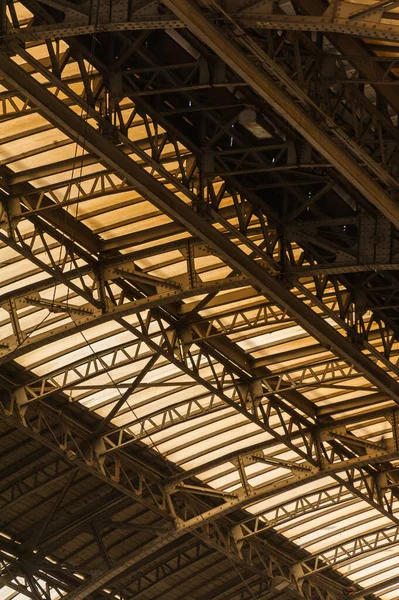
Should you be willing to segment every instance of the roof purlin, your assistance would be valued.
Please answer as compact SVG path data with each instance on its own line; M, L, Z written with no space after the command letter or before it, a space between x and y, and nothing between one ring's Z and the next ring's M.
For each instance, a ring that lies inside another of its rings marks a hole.
M27 75L5 55L2 55L2 63L0 71L4 77L40 106L42 112L80 143L81 135L73 132L86 127L85 146L118 169L121 174L136 185L149 200L174 219L184 224L192 234L200 238L218 253L225 257L227 264L231 265L253 280L268 297L285 305L301 325L328 347L334 348L338 354L347 358L383 390L387 392L399 402L399 385L337 332L327 323L293 295L280 283L232 243L150 175L134 163L87 124L81 123L81 119L50 93Z
M222 353L224 353L223 351ZM244 356L244 358L245 358L245 357ZM295 405L295 402L294 403Z

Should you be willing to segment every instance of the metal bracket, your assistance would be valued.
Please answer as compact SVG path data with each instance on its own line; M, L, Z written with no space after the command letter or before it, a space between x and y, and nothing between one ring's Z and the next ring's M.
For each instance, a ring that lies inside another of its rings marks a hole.
M10 235L15 229L22 216L20 200L18 197L11 197L9 198L4 198L0 200L0 229L4 230Z

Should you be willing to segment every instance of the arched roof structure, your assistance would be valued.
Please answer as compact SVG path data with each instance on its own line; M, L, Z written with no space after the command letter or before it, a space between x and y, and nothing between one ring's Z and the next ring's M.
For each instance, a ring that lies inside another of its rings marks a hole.
M0 531L1 600L159 600L397 600L399 596L399 341L398 144L399 2L392 1L357 3L333 0L104 0L5 0L0 5Z

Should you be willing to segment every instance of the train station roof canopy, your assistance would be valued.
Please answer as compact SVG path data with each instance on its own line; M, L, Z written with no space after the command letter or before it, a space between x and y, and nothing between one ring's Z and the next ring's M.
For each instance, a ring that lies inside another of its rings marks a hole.
M315 0L147 0L26 0L1 2L0 49L0 600L159 600L358 600L397 600L399 596L399 242L399 122L399 1L359 3Z

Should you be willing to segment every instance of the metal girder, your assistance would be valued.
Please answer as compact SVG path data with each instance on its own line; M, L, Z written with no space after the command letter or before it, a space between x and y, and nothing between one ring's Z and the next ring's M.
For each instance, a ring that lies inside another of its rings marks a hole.
M202 225L203 225L203 224L202 223Z
M398 269L396 241L394 237L391 223L382 214L375 217L366 213L362 213L358 216L344 218L310 220L303 222L289 224L285 226L285 234L288 241L304 242L322 250L326 250L330 256L335 256L335 260L330 260L323 265L321 256L316 264L307 266L287 267L288 274L296 274L300 277L309 274L349 273L353 265L353 273L357 270L368 270L368 263L375 263L375 269L370 268L369 270ZM346 231L352 226L353 235L350 247L344 245ZM332 242L328 235L331 230L335 231L338 239ZM340 229L342 234L342 240L339 240L339 233Z
M144 595L160 582L164 582L170 577L181 570L187 567L196 567L205 559L210 556L215 554L215 550L211 549L201 540L194 540L189 545L182 548L178 548L170 557L164 555L157 560L152 561L150 565L144 566L140 569L135 571L132 576L124 587L128 587L129 591L138 599ZM122 586L118 591L122 591Z
M205 543L226 555L232 560L251 565L255 557L262 559L264 572L269 578L274 568L290 577L294 584L296 580L293 574L281 564L280 559L273 558L270 547L266 546L262 552L262 545L249 546L238 552L232 537L228 538L228 529L220 530L215 520L225 516L243 504L241 499L231 500L195 516L195 506L189 501L184 505L183 514L189 519L184 520L176 514L168 516L167 503L164 498L161 507L156 499L161 494L169 494L166 489L163 493L159 481L151 481L155 475L143 467L133 463L131 458L124 456L115 472L105 467L98 459L90 458L91 449L87 444L91 434L83 430L82 426L64 418L61 424L56 414L44 407L38 407L32 421L26 416L5 416L5 418L42 443L59 453L74 466L93 474L157 514L168 520L174 520L176 524L168 533L162 533L154 540L139 551L133 554L67 596L68 600L80 598L101 587L133 565L137 565L166 544L178 539L190 531L199 536ZM299 475L276 487L282 489L289 489L304 478ZM325 599L331 597L320 589L317 597ZM278 491L274 485L266 486L272 495ZM188 488L184 493L196 500ZM261 496L268 492L266 488L262 492ZM121 464L126 461L127 469ZM182 496L178 502L181 506ZM138 478L141 483L134 481ZM256 496L261 493L258 489ZM358 485L354 479L354 486Z
M88 356L49 373L39 378L33 378L23 386L29 403L42 400L57 392L64 391L69 397L71 390L75 392L71 397L75 402L84 397L84 390L96 389L96 384L91 384L89 380L116 368L150 358L153 364L156 360L159 368L168 361L158 360L158 354L149 352L145 345L132 338L132 341ZM268 375L259 374L249 380L245 377L241 380L237 379L237 385L242 385L244 395L246 387L252 386L254 390L258 386L259 397L266 398L276 394L283 395L290 390L305 390L324 385L335 385L360 377L357 372L340 359L328 359L317 362L313 366L295 367ZM142 436L146 437L145 432L156 431L161 425L156 426L157 416L164 414L161 427L166 427L169 419L165 416L170 413L170 425L179 422L179 413L186 416L187 420L196 414L204 414L209 411L203 404L198 402L196 397L189 398L177 405L146 416L138 421L121 426L121 431L141 422ZM122 383L118 378L109 384L121 389L125 387L130 395L138 388L152 387L150 383L136 381L138 377L144 379L145 374L141 362L138 373L133 369L129 375L128 381L134 378L131 383ZM193 385L193 381L175 383L172 381L164 380L152 385L171 386L172 390L189 388ZM188 338L183 345L183 351L198 340ZM236 385L227 380L224 388L226 392ZM197 351L191 349L190 353L193 358L197 356ZM211 400L210 407L217 409L218 405ZM149 338L156 338L160 333L156 331ZM199 349L198 356L197 360L202 356ZM98 386L103 389L104 384ZM80 396L79 391L83 392Z
M149 114L154 122L158 123L178 139L180 139L191 151L197 155L200 154L199 148L193 145L192 141L185 136L170 123L166 118L161 116L159 112L155 111L146 103L144 103L142 108L145 112L144 119L146 119L146 114L149 110ZM228 179L236 191L235 195L239 194L244 197L251 198L251 202L255 204L258 210L264 211L273 218L273 221L279 221L278 216L274 214L270 209L267 209L265 204L259 201L256 196L248 191L248 186L244 186L240 185L238 179L229 177ZM278 143L267 146L263 146L258 149L252 148L257 164L264 170L278 170L281 168L280 163L275 167L264 161L261 156L261 151L268 149L271 151L277 149L282 150L288 146L280 141ZM89 62L94 61L94 63L102 74L107 77L112 77L113 75L107 65L106 65L96 57L86 53L88 51L74 39L71 43L75 49L76 45L78 50L86 57ZM124 79L124 91L129 97L133 97L136 104L137 86L136 79L128 77ZM217 157L223 156L223 165L219 165L219 167L215 169L215 176L222 170L229 167L226 165L227 155L231 155L231 151L225 151L221 152L215 151L215 166L221 159L216 160ZM217 131L220 129L218 119L214 116L212 112L207 113L203 113L204 118L212 124L212 132L216 126ZM168 74L167 79L171 90L182 86L176 79L176 75ZM119 129L125 133L127 125L125 124L124 119L120 120L120 115L121 111L117 110L114 114ZM72 91L68 85L69 81L67 77L65 80L67 84L66 86L58 80L57 87L61 85L66 94L70 96ZM23 53L24 56L29 63L32 64L36 63L36 67L40 71L42 67L38 61L32 61L32 58L29 54ZM194 96L194 100L189 99L189 104L194 103L200 109L203 105ZM119 243L127 243L125 239L112 241L112 248ZM232 139L237 140L235 139L241 140L239 135L237 139L237 130L232 130ZM73 94L73 102L81 103L82 99ZM148 60L149 56L147 50L144 54L141 50L140 56ZM61 68L54 64L53 68L53 72L59 72ZM200 70L201 61L198 59L196 66L197 71ZM278 185L286 183L285 179L279 178ZM155 75L161 72L155 65L151 68L155 69ZM244 158L247 153L244 148L240 151ZM166 91L163 87L157 91L161 94ZM297 196L302 197L297 187L295 190ZM324 180L326 178L320 177L315 177L316 181ZM229 83L235 87L236 87L237 83L233 82L228 79ZM308 180L310 186L314 180L309 176ZM121 139L122 143L126 145L127 141L126 138ZM296 167L291 163L287 168L291 169ZM236 168L233 155L233 168ZM96 111L93 111L94 118L96 118ZM86 108L86 104L84 102L82 106ZM234 155L238 150L233 150ZM225 125L221 130L225 131ZM182 172L183 182L185 178ZM153 65L152 61L150 61L150 65ZM322 195L321 190L318 195ZM129 235L125 237L129 240ZM86 77L89 75L85 72ZM239 116L237 112L237 120ZM279 151L279 156L282 154Z
M368 476L370 479L370 472L362 472L358 470L357 473L361 472L361 476L363 479L363 486L361 487L357 487L354 485L355 475L352 476L354 477L349 477L350 484L354 487L354 489L363 494L363 498L367 497L365 496L370 496L370 489L372 489L371 497L372 496L377 494L376 488L377 490L378 486L375 488L370 484L370 480L366 480ZM209 490L205 490L195 489L189 488L189 486L181 486L183 487L179 488L179 493L186 494L191 494L195 497L197 496L196 495L202 493L209 494ZM366 452L366 455L368 459L366 462L368 463L372 463L372 459L370 459L372 452ZM348 437L347 437L345 443L349 444L355 442L354 440ZM286 467L293 469L294 472L295 470L295 466L291 464L287 463ZM356 464L356 465L361 467L362 465L360 459ZM194 363L195 360L195 352L192 352L192 357ZM179 351L182 352L182 347L184 347L184 345L179 345ZM109 450L112 454L115 450ZM257 535L260 531L254 531ZM335 436L335 439L338 439L338 436ZM340 440L341 442L343 438L341 436ZM265 378L265 382L267 382L267 378ZM281 391L280 387L277 391ZM201 339L200 335L199 337L199 341ZM62 306L61 306L57 308L62 308ZM349 367L350 370L353 367ZM172 423L172 420L170 420L170 423ZM112 440L112 443L114 443L114 440ZM245 487L244 483L242 487ZM188 347L190 348L190 344ZM267 385L267 383L264 384ZM373 470L372 467L371 470ZM136 563L133 564L136 565ZM210 337L212 336L207 336ZM273 390L275 389L274 387ZM89 452L90 454L90 449ZM252 536L247 536L250 537Z
M145 310L151 306L166 306L184 298L201 294L216 293L224 289L232 289L248 286L248 279L239 275L212 282L202 283L197 276L193 285L185 276L171 280L151 277L137 268L132 260L124 259L101 262L92 260L73 244L64 239L65 249L61 255L59 248L60 234L47 229L43 223L37 223L31 240L24 240L16 228L9 236L0 231L0 240L36 266L51 275L55 282L62 283L70 290L72 296L64 301L50 301L41 297L39 292L43 286L42 281L32 290L0 298L0 303L10 314L13 320L14 335L2 341L0 356L2 361L8 360L14 355L30 349L44 340L49 341L66 336L77 326L88 327L92 324L101 323L114 319L118 314L125 315ZM23 329L19 322L18 311L29 306L48 309L53 316L48 320L54 324L51 333L39 334L31 337L31 331ZM137 292L137 300L126 301L122 290L119 299L111 298L102 287L103 282L123 279L151 287L156 293L147 295ZM86 304L74 305L73 299L75 295L86 300ZM66 315L72 318L70 323L57 326L57 321L63 321ZM102 290L99 301L94 294L95 289ZM208 252L204 247L197 246L195 252ZM87 263L78 265L78 257L83 259ZM87 284L85 276L90 276L91 285ZM41 256L36 251L40 246L42 250ZM44 284L48 287L49 281L45 280Z
M24 28L14 27L9 22L5 32L1 35L3 39L8 40L39 41L95 33L99 26L102 31L120 31L177 28L183 28L184 24L172 14L168 15L157 14L157 11L151 11L148 15L138 13L136 18L131 5L125 1L119 3L117 7L112 6L111 13L107 11L105 4L99 2L88 10L95 10L95 14L90 14L85 7L73 7L61 1L51 3L66 15L62 24L40 25L30 25L24 33Z
M110 263L108 263L114 267L118 264L118 261L112 260L114 261ZM163 285L165 284L165 281L163 280L159 282L159 283ZM197 331L199 329L200 332L201 328L202 327L197 327ZM247 366L245 361L243 362L244 366ZM20 353L22 349L23 350L22 346L19 350ZM58 309L61 307L56 306L58 312ZM93 364L96 364L96 360L95 359ZM33 347L31 346L28 348L30 349ZM26 245L25 247L25 253L26 251ZM33 344L35 344L35 341L33 341ZM72 305L68 304L69 307ZM126 257L123 259L126 260ZM28 250L30 249L28 246ZM75 246L75 250L76 252L76 248ZM34 303L34 299L32 302ZM82 272L79 273L82 274ZM50 390L51 389L47 390L50 391ZM12 239L11 242L12 244ZM107 262L105 263L108 264ZM76 365L79 366L81 365ZM85 316L84 314L83 316ZM74 364L73 366L75 366ZM50 259L51 261L51 258ZM72 370L73 372L73 369Z
M377 594L382 591L386 591L388 592L392 591L392 587L397 584L399 580L398 576L394 577L391 577L387 579L381 581L359 592L352 593L347 597L351 600L364 600L365 597Z
M320 267L321 271L323 268L323 266L327 268L327 272L333 273L334 269L334 267L332 266L328 266L324 265ZM346 264L346 269L349 273L351 271L350 267L347 265ZM315 270L315 274L318 273L317 269L319 268L315 266L314 268ZM312 273L312 269L310 266L309 270L310 274ZM226 223L221 219L219 219L219 222ZM314 295L313 294L313 299L318 297ZM215 214L216 213L213 213L215 217L216 218L217 218ZM231 226L230 228L230 232L232 230ZM293 272L295 273L295 267ZM389 366L388 364L388 368L390 368ZM320 302L319 305L320 307Z
M259 593L266 593L271 587L264 584L266 583L262 581L259 582L259 578L254 577L250 577L246 579L239 573L234 575L231 580L217 585L213 593L212 598L214 600L233 599L241 596L241 592L245 589L248 593L249 588L250 597L258 598ZM258 594L257 597L251 587L258 583ZM207 594L199 596L199 600L205 600L210 597ZM183 600L182 595L177 600Z
M10 507L14 504L60 480L64 479L72 473L70 465L59 456L55 459L46 459L45 464L39 464L27 469L28 473L22 476L16 476L6 485L0 486L0 505Z
M335 17L331 19L331 9L326 11L322 16L302 15L265 14L255 15L248 14L244 16L241 13L230 15L244 26L251 27L258 29L279 29L291 31L314 31L330 33L335 33L359 37L395 41L399 41L399 28L394 22L388 23L371 19L360 20L355 18L351 19L349 15L350 9L347 2L338 2L338 12Z
M371 61L372 56L361 40L348 36L342 35L343 31L329 35L329 38L334 46L338 48L341 54L351 57L350 61L362 74L367 80L372 81L376 79L381 81L375 87L396 111L399 109L398 95L395 90L395 86L389 85L394 78L389 78L387 82L384 82L385 69L382 65L376 64ZM322 0L296 0L298 5L304 13L317 16L322 16L327 7Z
M267 297L286 306L300 324L325 345L347 359L368 376L370 380L399 401L399 386L378 367L346 340L327 323L291 293L280 283L212 226L205 221L188 206L96 131L87 123L86 130L85 147L116 170L139 190L144 196L167 214L181 223L194 235L208 244L217 254L221 254L232 267L253 280ZM73 139L81 143L81 138L76 132L80 131L81 119L66 106L29 76L3 53L0 73L8 82L30 98L50 120Z
M302 577L307 578L311 573L318 572L331 568L340 568L355 561L360 556L365 558L380 551L391 547L397 545L399 538L399 527L393 527L385 526L369 533L351 538L326 547L317 554L310 557L299 563L303 571Z
M361 347L366 349L390 371L397 375L399 371L394 344L398 334L396 326L388 321L382 326L383 319L377 306L368 322L363 321L363 313L355 293L350 295L345 291L342 295L338 290L338 281L333 282L337 293L332 308L327 299L329 295L322 285L316 286L316 293L312 292L299 280L295 285L296 289L315 306L320 308L347 332L348 337ZM378 349L377 344L383 347L382 351ZM352 318L348 317L352 310Z
M328 57L308 35L299 32L291 35L294 44L284 44L281 52L270 48L268 55L274 57L274 62L280 59L286 77L290 78L292 92L311 115L315 109L319 117L319 124L328 135L335 127L338 143L343 145L365 170L370 171L384 189L388 186L393 190L397 189L398 167L398 159L396 149L397 133L382 100L373 103L371 95L363 94L358 84L362 79L360 67L355 63L355 73L351 72L353 59L337 53L337 59ZM394 66L392 62L385 72L387 81L394 82L393 78L387 79L394 71ZM282 85L285 78L277 65L275 75ZM378 84L378 80L370 79L366 82ZM367 62L365 58L359 57L358 63ZM333 177L338 184L337 174L333 174ZM374 67L379 68L379 64L375 63ZM344 38L356 42L352 38ZM273 64L268 67L273 70Z
M252 150L248 153L244 147L248 145L248 141L243 140L241 136L237 135L237 129L231 129L225 132L225 140L229 135L234 142L234 146L239 145L233 150L225 150L221 152L215 149L215 163L222 161L221 170L229 169L229 164L225 164L227 158L233 159L233 163L230 166L233 170L237 170L238 165L241 165L241 158L237 165L234 161L234 157L241 154L245 165L245 157L249 157L252 159L249 164L255 164L259 166L260 172L277 170L284 168L281 162L281 156L285 156L284 150L291 149L288 153L291 160L288 159L284 169L288 169L285 178L279 178L277 182L270 185L280 185L285 183L289 174L289 170L295 167L295 163L301 162L302 153L301 148L305 146L297 134L280 120L278 119L276 114L272 114L269 108L264 104L262 109L273 122L277 122L274 127L273 136L276 136L280 143L276 145L271 143L270 151L277 150L280 145L280 151L268 160L262 155L262 151L267 150L266 146L261 146L258 152ZM358 156L360 158L360 162L364 162L370 168L372 168L374 173L381 178L382 183L386 182L387 178L392 181L389 176L381 166L377 164L376 160L371 157L369 153L365 155L363 146L365 139L359 139L355 136L356 140L356 144L351 144L349 138L340 139L340 143L346 140L349 144L348 148L351 154ZM385 137L387 133L397 139L397 135L395 135L395 129L386 117L381 114L371 102L366 102L365 97L355 90L351 95L352 98L356 96L358 101L362 97L362 112L367 104L367 113L372 109L373 121L376 130L383 124L384 135L379 137L379 143L385 142ZM146 103L142 107L144 111L148 112L156 122L160 122L168 130L175 131L175 133L194 152L198 154L198 151L193 148L192 141L188 140L187 137L178 132L170 120L160 115L158 111L154 111L154 108ZM243 190L245 191L248 200L256 205L258 209L264 210L266 205L263 203L256 202L256 194L248 194L248 190L252 188L251 184L242 186L239 185L239 177L236 177L230 182L242 196ZM290 181L296 201L299 197L305 210L319 195L321 197L325 193L321 190L316 194L312 198L309 203L309 197L300 192L300 188L296 186L294 181ZM218 118L223 124L222 130L225 131L227 124L224 122L223 111L219 111L218 117L212 118L212 113L204 113L205 118L210 122L214 123L209 132L213 132L215 127L220 131L220 123L218 123ZM125 82L126 84L126 92L129 97L136 85L133 80L128 78ZM153 71L155 68L155 75L158 71L153 63L153 59L149 59L147 50L146 53L140 52L140 58L149 62L149 66L153 65ZM96 58L94 61L101 72L108 73L108 68ZM175 72L172 77L170 73L167 80L170 85L178 85L178 79ZM319 91L317 96L321 95L323 99L322 106L324 106L325 87L324 86L315 86ZM279 221L279 216L275 214L268 207L267 213L275 223ZM201 107L201 102L192 95L188 96L190 102ZM342 128L338 127L335 122L330 124L332 130L342 132ZM301 40L306 48L306 43L311 43L308 36L301 36ZM310 71L311 81L312 85L314 81L315 64L313 64L313 68ZM280 136L283 132L290 141L283 144ZM334 171L333 176L338 183L342 182L342 178ZM317 158L311 162L310 167L316 167L316 163L322 166ZM284 63L286 63L286 52L290 45L284 44ZM264 182L259 189L268 188L270 184ZM314 110L314 104L316 97L309 106L310 111ZM281 58L277 55L281 47L280 43L276 49L276 57ZM302 93L301 101L306 103L306 96ZM296 159L293 159L292 150L296 149ZM304 83L301 79L298 83L300 87L304 87ZM300 55L294 57L294 61L300 61ZM308 185L311 185L310 173L308 176ZM334 115L327 112L329 117L333 120ZM305 151L305 154L309 163L309 153ZM316 64L320 64L320 58L318 55ZM290 62L284 65L290 70ZM158 89L158 93L162 95L162 87ZM215 174L220 171L220 165L218 169L215 168ZM309 74L305 86L309 85ZM228 69L225 74L230 79ZM316 177L316 180L320 181L324 178ZM323 54L320 49L316 47L319 53ZM354 190L350 190L351 195L353 196ZM327 183L325 187L328 187L329 177ZM248 101L253 102L253 97ZM90 62L90 56L86 55ZM395 181L391 184L395 187ZM257 185L253 189L258 190ZM358 202L362 200L357 197ZM308 71L308 66L304 68ZM314 53L313 46L311 51ZM294 70L294 78L296 79ZM391 150L388 154L392 154ZM273 54L273 49L270 50Z
M30 573L28 569L19 568L17 577L12 573L6 555L0 559L0 569L2 581L0 584L1 589L7 587L12 589L15 593L10 597L12 598L18 593L33 600L50 600L52 594L62 596L65 592L65 587L57 581L49 577L44 574L40 575Z
M93 496L86 495L76 503L76 511L73 516L69 515L65 518L58 518L55 523L50 523L45 533L36 543L32 543L40 531L41 523L38 523L24 532L24 540L19 544L19 551L29 556L25 561L33 566L48 556L57 552L66 542L82 533L87 533L94 522L97 528L107 527L113 530L112 520L113 516L131 506L131 498L110 487L110 492L98 494L99 489L104 488L103 484L99 480L97 485L93 490ZM164 530L159 524L160 518L156 517L156 523L160 529L147 528L154 533ZM86 574L88 571L84 564L75 572ZM98 480L93 478L94 483ZM119 528L117 523L115 529ZM34 549L38 551L32 553Z
M308 514L326 515L333 511L343 507L352 505L357 502L343 484L337 487L324 489L314 493L312 499L302 496L296 497L288 502L276 506L266 512L255 515L240 522L241 532L241 539L257 535L261 532L279 526L279 531L284 531L282 525L287 524L287 526L295 519L302 517L306 518Z
M247 285L247 279L240 277L217 282L213 284L205 284L179 292L177 290L165 292L115 305L108 305L108 309L103 311L93 309L91 305L76 306L65 303L45 302L40 296L33 294L20 299L19 306L36 306L46 308L51 312L71 316L71 322L67 325L61 325L57 328L57 318L54 319L51 333L39 333L32 337L28 337L29 331L24 335L20 329L20 340L15 334L2 342L2 348L0 352L0 363L10 360L17 354L22 354L24 350L29 351L44 341L49 342L66 337L77 327L83 330L95 325L113 320L119 316L132 315L146 310L152 307L160 307L169 305L175 301L198 294L203 294L215 292L225 289L232 289ZM13 319L16 314L16 308L11 306L7 303L6 307L12 312Z
M227 461L235 464L236 459L240 457L242 458L249 457L250 462L254 462L256 457L262 456L262 451L270 456L269 451L272 452L275 443L274 440L269 440L243 449L239 452L233 452L226 455L221 458L215 459L171 477L167 480L171 483L181 482L191 478L203 472L219 466ZM336 419L329 424L328 418L322 416L315 427L315 431L321 432L328 429L332 424L338 428L355 427L364 422L364 414L360 413L346 418ZM397 419L396 409L388 408L377 408L371 412L368 412L367 416L376 422L383 419L388 423L395 423ZM302 434L301 429L291 431L286 438L293 442L299 440ZM387 400L379 396L373 398L372 403ZM366 398L358 399L360 405L361 400L365 404ZM359 407L356 403L351 409ZM322 415L326 415L325 411Z
M4 40L40 41L95 33L99 27L102 32L158 29L182 29L187 26L184 20L172 14L159 14L156 10L138 11L137 17L128 2L121 2L109 12L102 6L96 18L83 7L72 7L61 1L54 3L65 15L62 24L40 25L30 24L24 27L17 27L8 22L1 33ZM359 11L359 2L354 9L345 2L338 2L333 12L330 6L322 16L287 15L280 13L272 13L273 5L265 4L254 9L250 8L228 14L243 25L260 29L278 29L300 31L319 31L394 41L399 41L399 29L394 20L388 23L381 18L389 19L389 9L378 8L372 14L365 12L369 5L363 4L364 12ZM212 19L212 12L208 15Z
M105 71L103 66L102 68L101 66L102 72L107 73L108 71L106 67L105 66ZM379 125L380 121L381 114L377 122ZM266 168L266 165L263 165L265 166L261 168ZM391 129L395 129L393 128L392 127L392 123L391 125ZM54 65L53 69L56 70ZM131 89L130 91L132 93L133 93ZM387 122L387 119L384 120ZM369 160L371 160L370 157ZM353 97L353 94L352 95ZM374 108L375 110L375 107Z
M370 111L370 122L374 123L376 132L380 131L382 126L382 132L379 136L381 142L387 136L393 135L393 139L397 139L396 133L392 125L387 118L383 116L381 112L370 102L366 100L362 94L356 94L354 89L349 96L350 99L357 98L357 105L353 107L352 113L356 115L359 111L362 115L365 109L368 115ZM353 263L353 256L347 257L350 261L346 264L340 262L338 265L348 273L359 271L363 271L363 267L360 261L355 268L348 265ZM323 281L317 281L317 277L320 277L320 272L316 266L311 267L307 267L310 274L314 273L316 286L322 287L325 285ZM324 273L334 273L336 267L329 265L321 264L320 270L324 269ZM291 268L294 270L292 274L294 277L300 275L300 267L295 266ZM243 206L246 206L248 211L248 205L252 203L254 198L246 198L245 203L242 199ZM305 45L311 43L309 38L306 36L301 36L301 40ZM240 224L240 229L242 226L242 215L238 209L237 214ZM96 65L106 73L108 69L96 61ZM252 228L248 227L248 223L244 228L248 235L252 232ZM390 341L387 345L384 339L382 339L384 347L384 352L386 352L389 346ZM305 207L309 203L309 199L305 199L301 204ZM171 126L170 123L164 123L161 119L161 124L166 127ZM159 120L159 114L158 116L151 113L153 119ZM357 130L361 132L363 131L362 126L357 126ZM319 55L321 51L318 48L317 60L321 59ZM357 144L361 144L361 141L355 136ZM225 231L232 236L233 227L231 231ZM322 262L321 258L317 256L317 262ZM382 321L386 321L386 315L383 315ZM259 204L255 204L257 210L259 210ZM331 244L325 247L331 249ZM333 251L334 253L338 251L336 247ZM123 243L128 243L128 240L124 240ZM300 56L294 58L300 60ZM290 257L286 262L290 263ZM394 145L396 148L397 144L395 141ZM312 49L313 52L313 47L317 47L313 44ZM270 254L271 250L268 245ZM115 243L119 243L117 239ZM313 255L314 253L314 245L313 247ZM383 152L382 147L380 152ZM307 252L310 251L308 247ZM129 93L128 89L126 93ZM353 191L351 193L353 197ZM187 143L186 139L185 143ZM222 224L223 220L221 220ZM376 249L377 253L378 249ZM372 304L371 308L373 308Z
M48 418L47 421L48 423ZM61 437L62 437L62 436L61 435ZM64 439L65 439L65 438L64 437Z
M353 254L347 253L349 252L344 252L343 255L349 263L344 264L340 264L341 269L344 265L344 270L350 273L350 272L359 270L363 270L364 266L363 266L366 256L364 253L364 248L362 251L362 244L360 239L359 244L358 264L356 266L352 266L353 262ZM255 208L259 211L259 205L255 204L248 213L248 208L251 203L253 199L248 199L244 197L245 199L241 199L243 209L243 213L245 211L244 225L244 229L248 236L252 234L253 228L249 227L248 214L252 215ZM223 226L227 228L225 234L235 237L233 236L237 234L237 230L233 227L228 227L229 225L226 220L227 215L222 215L222 211L218 210L217 205L215 209L213 202L212 204L213 216L218 219ZM312 296L317 300L318 296L320 287L325 290L325 281L318 281L316 277L320 277L320 272L317 266L314 267L308 267L310 274L314 273L315 281L317 290L317 294ZM44 69L43 69L38 61L34 61L27 53L23 53L23 57L31 64L39 70L44 76L49 76L48 72ZM389 253L390 257L394 251L388 249L388 255L386 248L379 248L377 243L375 248L376 256L384 256L385 262ZM336 267L328 265L321 265L320 269L327 273L334 273ZM243 215L240 210L235 203L235 207L239 221L241 230L243 224ZM278 235L275 235L273 245L269 248L269 243L266 236L265 242L268 249L268 253L272 254L273 248L278 239ZM56 83L58 80L57 86L62 86L62 88L66 94L71 93L67 85L62 84L59 80L52 78ZM248 237L240 236L241 241L248 244L251 249L254 250L254 246L252 242L248 240ZM392 342L386 343L383 335L381 335L384 347L384 353L388 350L391 343ZM378 360L382 360L386 362L385 358L372 347L372 351L377 357L378 355ZM331 245L324 241L321 242L321 246L330 250L332 249ZM374 235L370 228L371 223L371 227L374 221L372 217L368 226L370 230L367 236L367 240L370 235ZM300 275L300 272L296 270L296 267L293 267L293 272L292 274L294 277ZM386 227L384 225L384 238L390 239L389 232L385 231ZM257 254L258 254L262 260L264 257L264 253L259 253L259 249L255 246ZM361 335L357 336L358 342L362 337L365 332L357 332ZM334 247L332 252L340 254L340 250ZM360 219L360 223L366 223L367 217ZM279 266L272 261L273 267L278 270ZM152 168L157 168L153 161L151 164ZM122 135L121 139L122 143L125 143L125 139ZM353 331L348 331L351 338L353 334ZM76 101L80 100L72 94L72 96ZM212 192L212 184L208 182L208 184ZM361 232L368 227L360 227ZM349 325L349 330L353 327L353 323ZM266 225L262 224L262 230L265 230L265 226ZM365 267L367 269L372 267L372 264ZM185 191L187 195L190 196L190 192ZM126 239L123 243L130 243ZM377 229L380 229L380 224L378 224ZM386 316L382 319L386 322ZM96 115L95 110L92 114ZM368 250L367 256L370 257ZM269 261L270 264L270 258L266 257ZM181 183L179 183L180 188L181 190ZM370 324L373 323L371 319ZM102 69L101 65L98 66ZM372 109L375 109L374 105ZM98 113L96 118L98 119ZM118 244L118 240L115 242ZM267 231L269 229L266 227ZM312 242L314 238L313 235ZM318 259L320 262L320 257ZM341 295L341 292L338 293Z
M137 337L146 340L147 345L166 357L182 371L192 375L193 379L217 396L226 404L241 412L248 419L273 436L278 442L282 443L307 462L302 466L298 463L300 474L284 483L290 485L298 476L300 481L329 473L340 481L340 477L336 473L342 470L346 472L354 466L358 469L363 464L369 464L374 461L388 460L396 455L396 451L377 447L367 441L344 435L342 429L336 432L329 433L328 425L324 437L315 439L308 447L308 438L311 428L304 418L302 426L298 415L290 416L290 411L281 406L275 405L270 401L258 403L250 390L245 391L239 382L229 381L236 391L231 398L223 392L217 382L226 379L222 372L217 373L213 365L215 382L204 380L192 364L192 357L188 353L184 359L176 336L170 336L168 331L158 327L162 334L162 339L155 342L148 339L147 330L153 327L152 321L146 318L146 322L140 319L140 330L125 322L125 327ZM107 446L113 450L115 443L109 438L102 438L102 443L89 450L89 461L99 461L100 468L116 475L119 471L119 461L115 452L107 453ZM14 398L9 409L11 414L16 410L21 412L21 416L28 426L41 408L34 404L29 403L21 388ZM338 456L331 449L324 455L323 444L334 447L334 439L339 436L340 441L350 446L361 444L366 454L346 459L338 450ZM297 441L294 445L286 435L280 435L268 419L274 420L277 416L280 420L281 424L286 433L292 430L286 419L291 417L296 426L300 426L301 437L305 446L300 447ZM227 513L243 504L255 501L258 495L257 491L252 499L252 494L226 502L224 509ZM378 506L367 492L365 494L358 488L356 493L370 502L373 506ZM200 364L205 365L204 360L209 360L203 351ZM222 507L218 507L216 514L223 512ZM72 437L70 445L77 446ZM179 491L179 486L174 485L173 489ZM349 489L354 490L353 486L349 484ZM288 467L288 471L297 465ZM323 453L317 458L319 451ZM380 505L379 509L386 513ZM252 462L257 461L255 456ZM208 516L212 519L212 513ZM339 455L341 460L337 461Z
M25 237L16 232L18 225L14 227L13 234L1 232L3 236L4 244L12 246L20 256L26 258L39 267L43 266L49 274L48 278L18 288L4 295L0 295L0 304L3 305L11 300L17 301L32 294L33 298L42 291L57 284L60 277L67 288L70 280L80 287L77 295L87 292L89 304L94 302L92 285L85 285L81 278L87 275L98 285L98 280L102 278L108 281L134 281L160 290L164 289L173 291L188 285L188 277L182 276L175 278L151 278L141 269L136 264L139 260L165 252L176 250L181 254L183 260L187 250L187 241L183 240L115 256L110 256L94 260L74 242L63 239L62 234L44 221L35 219L35 229L31 236ZM209 249L198 240L192 239L190 244L195 256L211 255ZM64 262L69 266L68 271L59 257L60 246L65 244L67 250ZM181 314L191 311L196 302L181 306ZM196 285L200 284L201 269L196 269ZM210 304L221 303L221 298L210 299ZM35 241L40 249L39 253L32 250ZM82 260L81 264L77 267L75 263L76 257ZM43 243L43 237L50 237L50 243ZM9 279L10 283L15 280Z
M360 491L359 489L358 491Z
M290 95L279 87L271 77L280 71L274 61L261 51L257 44L249 39L246 42L262 66L255 65L243 52L238 46L234 44L212 23L203 14L193 3L177 0L165 0L164 4L186 23L190 30L201 39L238 74L280 115L284 118L336 168L373 204L397 227L399 226L399 211L396 202L366 174L365 170L359 167L345 152L338 148L336 142L319 127L294 100ZM286 85L295 96L295 86L289 81L285 81ZM287 78L281 70L281 78Z

